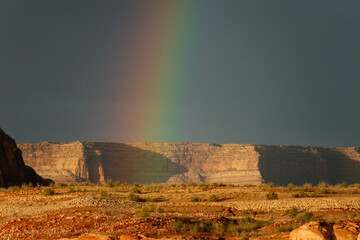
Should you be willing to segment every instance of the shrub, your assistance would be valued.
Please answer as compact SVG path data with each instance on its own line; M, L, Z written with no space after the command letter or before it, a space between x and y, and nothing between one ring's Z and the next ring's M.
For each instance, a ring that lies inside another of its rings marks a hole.
M164 213L165 211L163 208L159 207L157 209L158 214L159 213Z
M311 192L315 190L314 189L311 183L304 183L302 187L303 191L307 192Z
M108 195L109 194L105 191L101 189L100 188L99 194L100 196L106 198Z
M136 195L132 193L130 193L127 195L127 199L131 201L138 202L142 202L145 200Z
M219 201L218 197L216 195L212 194L211 194L208 199L209 202L215 202Z
M294 184L290 183L287 185L287 190L289 191L293 191L294 190L296 186Z
M273 200L278 199L278 194L272 191L269 191L265 196L267 200Z
M106 186L111 188L115 186L115 183L110 179L109 178L106 182Z
M291 208L287 210L286 209L286 214L288 214L291 218L295 218L298 214L299 213L298 208L294 207Z
M244 232L250 232L254 230L258 229L262 227L260 223L253 218L249 217L243 217L245 218L240 218L238 221L239 229Z
M170 223L170 227L172 231L179 232L182 230L184 224L182 220L178 219Z
M150 216L150 212L149 208L145 207L143 207L143 208L137 211L136 211L135 215L138 217L148 217Z
M32 183L31 182L27 184L26 183L22 184L21 188L25 190L29 190L33 188L34 188Z
M198 186L200 187L202 191L207 191L208 189L208 185L204 184L205 183L200 183Z
M136 194L134 193L141 194L141 192L138 187L134 186L131 191L131 193L133 193Z
M351 213L349 216L350 219L352 219L356 218L357 214L355 213Z
M56 186L61 187L66 187L67 185L67 184L60 182L56 183Z
M277 232L280 233L285 232L289 232L298 227L300 226L296 224L286 224L288 225L279 226L281 227L277 228Z
M46 188L45 190L44 188L43 195L47 196L51 196L55 195L55 193L53 189L51 188Z
M68 189L68 193L74 193L75 191L75 190L73 186L69 186Z
M325 188L329 187L329 184L323 181L321 182L317 185L319 188Z
M303 191L302 190L300 191L299 192L292 195L292 198L303 198L308 197L308 194L307 194Z
M317 219L315 218L313 213L311 212L303 212L305 213L298 218L303 221L308 222L315 220Z
M197 197L191 197L190 201L191 199L191 202L200 202L201 200L201 198Z
M344 182L340 183L340 187L345 188L347 188L349 184L348 183L347 181L342 181Z
M215 222L214 224L213 222L212 229L212 233L219 236L223 234L224 234L224 233L226 230L226 226L224 224Z
M148 197L144 199L140 198L141 201L150 202L155 202L158 200L154 198L150 198Z
M21 190L19 186L11 186L6 189L9 191L20 191Z
M322 188L320 191L321 194L329 194L332 192L330 190L326 188Z

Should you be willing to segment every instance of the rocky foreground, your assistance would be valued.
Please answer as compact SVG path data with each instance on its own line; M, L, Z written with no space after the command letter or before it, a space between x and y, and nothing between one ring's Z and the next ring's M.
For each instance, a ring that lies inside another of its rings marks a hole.
M258 184L272 182L279 185L286 185L290 183L300 185L306 183L316 184L322 181L334 184L344 181L351 183L360 182L360 148L353 147L343 148L302 147L298 146L239 144L180 143L120 143L86 142L56 143L43 142L34 144L19 144L25 163L33 168L43 177L52 179L57 182L75 183L85 181L90 181L94 183L103 183L109 179L120 182L149 184L154 183L180 183L201 182L210 183L214 182L230 184Z
M290 185L286 187L275 187L271 185L240 187L231 185L207 184L176 185L166 186L157 184L147 185L125 185L109 182L104 185L93 185L89 183L75 186L67 186L61 183L53 187L32 187L26 184L21 188L15 187L0 190L0 239L255 239L328 239L336 233L338 237L333 239L356 239L359 231L360 197L360 186L349 186L345 183L338 186L328 186L324 183L315 187L308 184L301 187ZM318 234L318 238L308 238L312 234ZM339 232L349 238L340 238ZM306 222L313 222L308 226L303 226Z

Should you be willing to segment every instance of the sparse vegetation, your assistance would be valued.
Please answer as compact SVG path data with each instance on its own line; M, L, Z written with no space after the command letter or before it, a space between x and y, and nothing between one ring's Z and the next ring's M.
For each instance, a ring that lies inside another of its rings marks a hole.
M135 186L134 186L131 191L131 193L136 194L141 194L141 192L139 188Z
M269 191L265 196L267 200L273 200L278 199L278 194L273 191Z
M67 185L67 184L60 182L56 183L56 186L61 187L66 187Z
M73 186L69 186L68 189L68 193L72 193L76 192L76 191Z
M300 216L299 215L298 219L304 221L304 222L308 222L316 220L318 218L315 218L313 213L311 212L305 212Z
M292 198L305 198L310 196L302 190L292 195Z
M357 214L353 212L353 214L352 212L349 216L350 219L355 219L357 216Z
M55 191L51 188L45 188L43 191L43 195L47 196L51 196L55 195Z
M287 210L286 209L286 214L287 214L292 218L294 219L299 213L299 212L298 208L294 207L291 208Z
M314 188L311 183L304 183L302 187L303 191L307 192L311 192L314 191Z
M107 196L108 198L108 193L105 191L101 189L100 188L99 193L100 197L106 198Z
M131 201L137 202L141 202L145 201L144 199L139 197L139 196L132 193L130 193L127 195L127 199Z
M191 202L200 202L201 200L201 198L199 197L192 197L190 198Z
M143 208L137 211L136 211L135 215L138 217L149 217L150 215L151 210L149 208L145 207L143 207Z
M211 194L208 199L209 202L215 202L219 201L218 197L216 195L212 194Z
M254 219L249 217L237 219L232 220L228 219L226 223L219 222L215 221L199 221L195 222L178 219L172 222L171 222L170 226L172 231L181 232L187 232L193 235L200 233L210 233L214 235L219 236L225 234L232 235L236 235L245 234L256 230L262 227L264 224Z
M277 228L276 232L280 233L285 232L289 232L299 227L301 225L297 224L286 224L288 225L284 225Z

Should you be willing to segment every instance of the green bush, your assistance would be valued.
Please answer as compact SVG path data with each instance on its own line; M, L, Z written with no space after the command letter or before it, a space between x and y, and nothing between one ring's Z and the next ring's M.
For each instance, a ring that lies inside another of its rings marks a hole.
M277 228L277 232L279 233L286 232L290 232L295 229L299 227L299 225L297 224L286 224L288 225L279 226L281 227Z
M208 189L208 185L203 183L200 183L198 186L200 187L202 191L207 191Z
M108 193L105 191L101 189L100 188L99 194L100 196L105 198L108 197Z
M340 183L340 187L345 188L347 188L349 185L347 181L342 181L344 182Z
M111 188L115 186L115 183L110 179L109 178L106 182L106 186Z
M138 202L142 202L145 200L136 195L132 193L130 193L127 195L127 199L131 201Z
M192 197L190 198L191 202L200 202L201 200L201 198L197 197Z
M306 221L304 222L309 222L317 219L315 218L313 213L311 212L304 212L304 214L299 217L299 220Z
M150 212L151 212L149 208L145 207L143 207L143 208L137 211L136 211L135 215L138 217L148 217L150 216Z
M298 208L294 207L291 208L287 210L286 211L287 214L292 218L296 218L296 217L299 213L299 212Z
M141 192L138 187L134 186L131 191L131 193L136 194L141 194Z
M309 197L308 194L307 194L303 191L302 190L300 191L299 192L292 195L292 198L302 198Z
M68 189L68 193L72 193L76 192L73 186L69 186Z
M19 191L22 189L18 186L11 186L6 189L9 191Z
M315 190L314 189L311 183L305 183L304 185L303 183L302 189L303 187L303 191L307 192L311 192Z
M61 187L66 187L67 185L67 184L60 182L56 183L56 186Z
M273 200L278 199L278 194L272 191L269 191L265 196L267 200Z
M323 181L321 182L317 185L319 188L325 188L329 187L329 184Z
M355 219L357 215L356 213L351 213L349 216L350 219Z
M320 191L321 194L329 194L332 192L330 190L326 188L322 188Z
M177 219L170 223L170 227L172 231L181 232L186 232L195 235L199 233L208 233L219 236L226 234L235 235L247 235L249 232L257 230L263 226L260 222L250 217L247 217L236 220L230 220L226 223L215 221L208 221L204 220L196 222L194 222L187 220L183 220Z
M182 220L178 219L170 223L170 227L172 231L179 232L182 230L184 224Z
M43 195L47 196L51 196L55 195L55 191L51 188L45 188L43 192Z
M212 194L211 194L208 199L209 202L215 202L219 201L218 197L216 195Z

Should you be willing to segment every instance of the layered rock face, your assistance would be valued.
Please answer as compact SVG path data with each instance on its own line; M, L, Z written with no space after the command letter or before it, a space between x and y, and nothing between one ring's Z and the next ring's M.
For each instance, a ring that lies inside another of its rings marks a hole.
M30 167L25 165L22 156L20 149L18 149L15 141L4 132L0 128L0 187L8 187L14 185L22 185L23 183L27 183L47 185L52 181L50 180L46 180L41 177Z
M323 181L333 184L345 181L351 183L360 182L360 157L359 148L323 148L288 146L274 146L243 144L177 143L113 143L91 142L55 143L44 142L35 144L20 144L19 147L23 152L25 163L31 166L41 175L62 182L74 182L88 180L92 182L103 182L108 179L123 182L152 183L161 182L174 183L195 181L196 182L211 182L241 184L259 184L263 182L273 182L277 184L302 184L306 182L316 184Z

